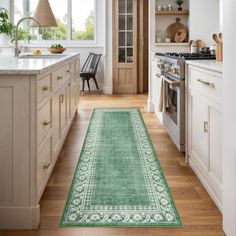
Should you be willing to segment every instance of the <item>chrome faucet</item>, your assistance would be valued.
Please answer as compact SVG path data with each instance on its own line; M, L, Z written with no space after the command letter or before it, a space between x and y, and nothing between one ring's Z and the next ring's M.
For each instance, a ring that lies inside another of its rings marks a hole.
M20 53L19 51L18 42L18 36L19 26L22 21L27 20L32 20L36 22L38 24L39 28L38 33L41 34L42 34L41 26L40 24L35 18L31 17L25 17L21 19L20 19L17 24L16 26L15 39L15 57L18 57Z

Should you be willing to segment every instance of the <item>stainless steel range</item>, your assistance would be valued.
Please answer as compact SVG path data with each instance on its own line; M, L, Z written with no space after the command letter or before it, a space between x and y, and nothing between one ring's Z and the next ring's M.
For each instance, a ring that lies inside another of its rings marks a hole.
M157 65L157 76L165 81L168 98L168 104L165 104L163 111L163 122L170 136L177 147L180 151L185 152L185 60L190 60L215 59L215 56L208 54L201 54L179 53L156 53Z

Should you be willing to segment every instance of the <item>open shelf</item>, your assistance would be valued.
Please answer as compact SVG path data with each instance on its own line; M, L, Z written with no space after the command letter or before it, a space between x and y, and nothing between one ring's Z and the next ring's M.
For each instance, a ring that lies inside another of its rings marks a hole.
M178 16L176 15L184 16L188 16L189 15L189 11L188 10L184 10L180 11L173 10L171 11L156 11L156 15L174 15Z
M155 46L188 46L189 44L189 42L177 43L172 42L170 43L166 43L162 42L164 43L155 43Z

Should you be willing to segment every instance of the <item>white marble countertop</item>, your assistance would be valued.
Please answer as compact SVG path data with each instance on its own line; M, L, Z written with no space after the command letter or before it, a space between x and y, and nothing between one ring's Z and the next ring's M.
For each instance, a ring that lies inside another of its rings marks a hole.
M71 53L69 54L59 54L53 58L43 58L41 57L45 55L39 55L40 59L32 58L15 58L12 56L1 56L0 59L0 75L7 74L16 74L25 75L23 74L30 75L35 75L43 73L46 70L50 68L51 69L54 67L59 65L67 60L78 56L80 54L78 53ZM46 54L49 55L54 55L52 54Z
M223 63L222 61L210 60L189 60L185 62L189 65L199 66L198 67L211 70L214 71L222 73L223 71Z

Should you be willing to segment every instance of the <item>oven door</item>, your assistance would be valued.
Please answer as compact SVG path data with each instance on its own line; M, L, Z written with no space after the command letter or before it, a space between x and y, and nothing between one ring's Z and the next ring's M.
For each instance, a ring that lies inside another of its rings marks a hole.
M175 144L180 151L185 151L185 98L184 100L185 89L184 84L186 83L182 80L177 80L165 75L166 88L167 98L167 102L165 110L163 114L163 123L172 139Z
M180 81L178 80L173 80L165 76L166 87L167 97L167 105L164 113L166 113L175 124L178 125L178 100L180 85Z

